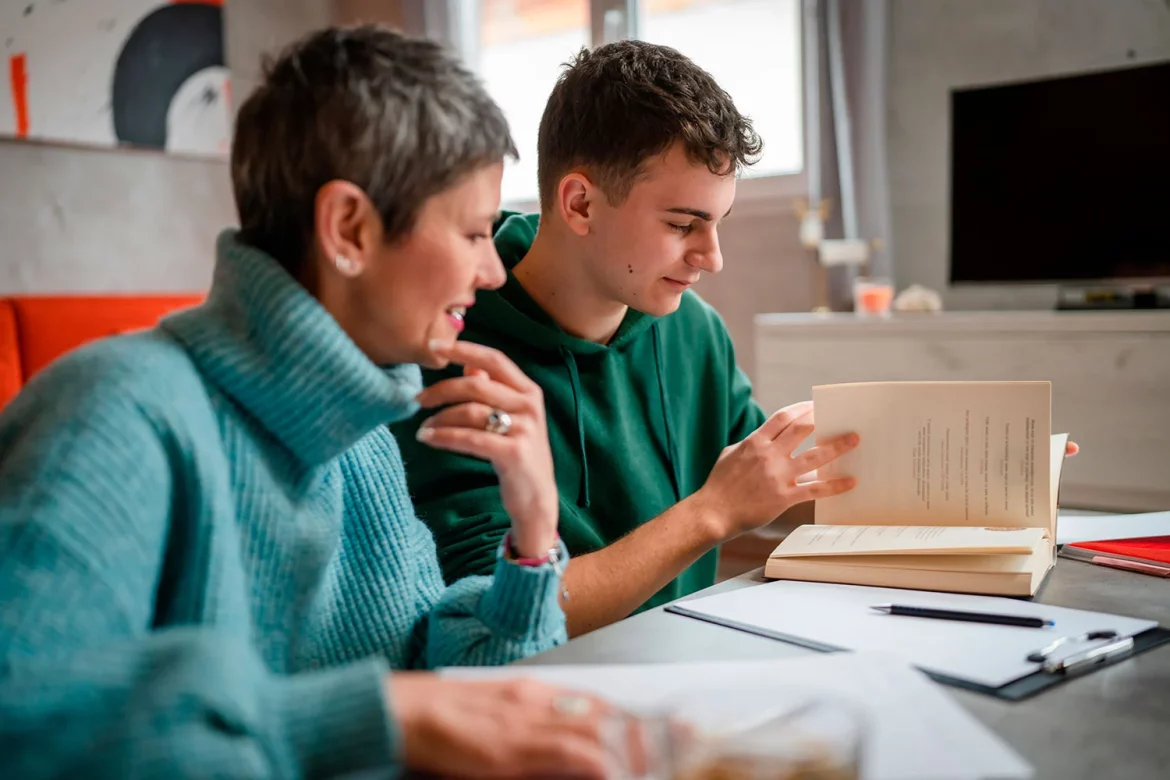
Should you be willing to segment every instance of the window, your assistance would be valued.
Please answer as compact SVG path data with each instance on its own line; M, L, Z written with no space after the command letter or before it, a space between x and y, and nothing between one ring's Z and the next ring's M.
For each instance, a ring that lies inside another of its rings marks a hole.
M478 70L492 96L505 112L521 159L507 165L502 186L503 203L532 202L537 201L537 139L539 122L548 97L564 64L583 47L589 45L590 11L588 0L481 0L479 14Z
M751 117L765 144L763 158L744 175L756 177L796 173L802 169L803 151L800 0L642 0L632 3L638 37L678 49L708 71L730 93L741 111ZM583 46L604 42L593 40L590 30L610 30L612 17L604 12L616 6L612 0L463 0L462 7L470 41L464 40L464 53L477 69L489 91L507 115L522 160L507 165L502 190L504 204L532 203L537 199L536 146L539 121L548 96L564 64Z
M752 119L755 128L765 142L761 160L745 172L746 177L796 173L802 169L802 84L799 0L645 0L640 4L639 37L650 42L670 46L680 51L710 73L733 98L738 109Z

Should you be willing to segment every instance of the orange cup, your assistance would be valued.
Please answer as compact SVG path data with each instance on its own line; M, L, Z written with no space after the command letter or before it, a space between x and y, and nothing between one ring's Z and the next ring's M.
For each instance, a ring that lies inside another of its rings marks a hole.
M894 289L892 283L884 279L857 278L854 283L854 309L855 313L867 316L888 316L894 296Z

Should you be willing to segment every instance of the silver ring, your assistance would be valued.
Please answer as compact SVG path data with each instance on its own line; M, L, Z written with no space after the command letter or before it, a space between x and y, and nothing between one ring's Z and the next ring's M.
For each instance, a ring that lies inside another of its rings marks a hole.
M512 426L512 419L508 413L499 409L492 409L487 418L485 424L485 430L490 433L505 435L509 432Z
M590 700L584 697L576 696L562 696L554 699L552 706L557 713L562 715L578 717L588 715L592 708Z

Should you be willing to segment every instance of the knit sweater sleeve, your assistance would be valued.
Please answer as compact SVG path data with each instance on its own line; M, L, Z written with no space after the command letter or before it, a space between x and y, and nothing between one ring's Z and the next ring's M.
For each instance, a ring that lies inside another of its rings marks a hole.
M184 537L175 517L185 492L178 477L184 456L181 437L164 430L123 385L109 381L109 371L92 372L74 365L53 371L0 415L0 750L6 770L18 777L311 777L333 775L390 763L395 753L395 734L382 693L387 664L379 658L327 671L287 677L270 674L243 632L200 626L153 630L156 589L170 543Z
M389 495L373 502L393 509L382 521L397 528L412 550L413 578L418 587L418 610L421 614L421 638L409 663L412 667L435 668L446 666L501 665L547 650L567 640L564 614L558 600L561 583L560 571L569 558L563 544L559 546L561 565L522 566L504 559L499 541L495 543L493 574L468 576L445 585L433 534L416 516L410 498L400 450L394 436L388 431L379 432L381 464L364 464L360 472L377 474L386 484ZM365 478L347 463L345 470L350 491L366 489L379 480Z
M471 576L489 576L496 572L498 547L511 525L511 520L503 507L498 476L489 462L469 456L437 449L417 440L418 427L434 411L422 410L411 417L393 424L391 430L400 447L415 511L433 535L443 576L449 584ZM458 374L458 367L422 372L427 385Z
M443 588L428 617L425 651L426 667L501 665L542 652L567 640L564 614L558 602L561 577L551 565L524 567L498 557L494 575L466 577L444 588L433 548L427 559L427 579L432 589ZM567 553L561 546L562 560L567 560Z

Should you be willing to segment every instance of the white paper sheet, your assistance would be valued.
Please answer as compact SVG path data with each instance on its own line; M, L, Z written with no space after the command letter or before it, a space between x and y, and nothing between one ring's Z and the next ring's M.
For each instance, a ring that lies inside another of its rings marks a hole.
M1170 535L1170 511L1115 515L1060 515L1057 528L1057 544L1139 538Z
M1039 664L1027 661L1027 656L1062 636L1077 637L1091 631L1112 630L1128 637L1158 625L1154 621L1055 607L1033 602L994 597L780 580L726 593L682 602L678 606L715 618L734 621L840 649L887 653L925 670L997 688L1038 670ZM874 612L870 606L889 603L1041 617L1056 622L1054 627L1042 629L896 616Z
M858 705L867 722L863 776L867 780L963 780L992 777L1010 779L1032 777L1032 768L1013 749L958 705L946 691L898 660L886 656L857 653L824 655L771 661L624 665L538 666L442 670L444 674L481 679L526 676L597 694L631 710L651 711L689 691L719 689L733 693L737 686L785 688L791 686L848 699Z

